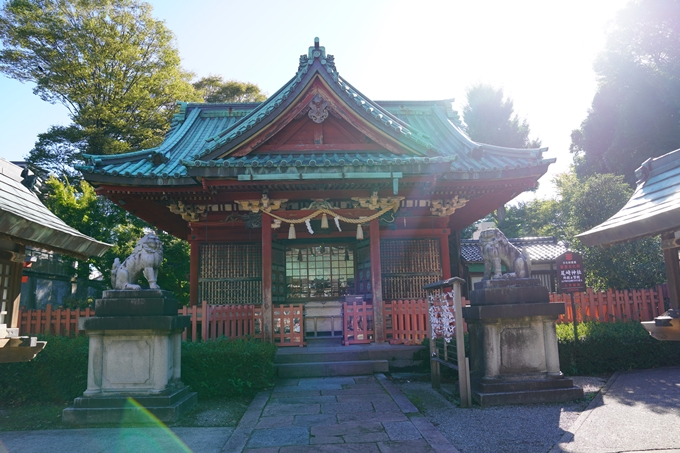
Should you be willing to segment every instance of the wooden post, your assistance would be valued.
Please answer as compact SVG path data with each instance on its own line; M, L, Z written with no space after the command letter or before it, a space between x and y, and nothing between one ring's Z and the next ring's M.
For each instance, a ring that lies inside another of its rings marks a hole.
M664 259L667 277L668 287L668 293L670 301L670 308L675 309L680 309L680 265L678 257L678 249L676 248L663 249ZM674 239L674 233L664 233L661 240Z
M262 221L262 299L263 324L262 328L265 341L274 342L273 334L272 291L272 241L271 218L263 212Z
M440 238L440 250L441 260L442 276L442 280L447 280L451 278L451 261L449 247L448 234L443 234Z
M190 305L194 306L198 304L198 300L199 270L199 245L197 241L190 241L190 294L189 292L190 300Z
M459 378L459 387L461 407L471 407L471 397L470 384L469 363L468 359L465 355L464 338L464 329L462 328L464 324L464 319L462 313L462 308L461 287L462 279L458 279L453 282L454 299L455 321L455 327L456 343Z
M371 273L371 285L373 297L374 321L374 325L376 342L385 342L383 305L382 294L381 270L380 251L380 240L379 219L376 218L370 222L370 251Z

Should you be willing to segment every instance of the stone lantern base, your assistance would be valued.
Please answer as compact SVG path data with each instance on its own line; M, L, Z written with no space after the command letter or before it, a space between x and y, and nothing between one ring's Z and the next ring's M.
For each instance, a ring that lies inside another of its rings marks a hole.
M105 291L103 298L96 301L95 317L80 319L80 327L89 337L88 386L82 397L76 398L73 406L63 410L63 422L76 424L132 422L137 423L173 422L194 407L197 401L196 394L181 382L181 335L184 328L190 325L190 317L177 315L178 305L169 292L160 290L141 290L137 291Z
M470 338L471 384L473 399L483 406L511 404L558 402L569 401L583 397L583 389L573 386L573 381L564 377L560 370L555 322L565 309L563 303L550 303L547 288L537 279L504 279L483 281L475 284L475 289L470 294L470 305L463 308L463 315L468 325Z

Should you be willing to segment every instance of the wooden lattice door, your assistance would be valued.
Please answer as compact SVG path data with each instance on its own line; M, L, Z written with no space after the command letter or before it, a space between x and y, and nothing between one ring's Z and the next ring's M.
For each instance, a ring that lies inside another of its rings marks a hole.
M440 243L439 239L433 238L424 238L422 239L385 239L381 241L382 292L384 300L419 299L425 297L424 285L442 280L442 273Z
M199 252L199 300L212 304L262 304L262 251L261 244L254 243L221 244L209 243L200 245Z

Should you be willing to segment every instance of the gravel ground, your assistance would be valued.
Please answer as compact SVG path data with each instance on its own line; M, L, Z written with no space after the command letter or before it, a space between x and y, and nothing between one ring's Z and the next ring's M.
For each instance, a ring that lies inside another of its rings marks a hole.
M461 453L497 453L501 452L514 453L547 453L571 427L593 397L606 382L606 378L588 377L572 377L575 384L584 388L586 399L578 401L565 403L506 406L483 408L476 406L470 409L462 409L438 392L432 389L430 382L418 381L418 376L392 375L394 381L402 391L418 408L449 440Z

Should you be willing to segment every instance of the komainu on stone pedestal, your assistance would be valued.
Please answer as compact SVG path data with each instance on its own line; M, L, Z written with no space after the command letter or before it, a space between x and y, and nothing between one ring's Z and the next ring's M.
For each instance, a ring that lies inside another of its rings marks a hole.
M151 289L161 289L157 284L158 270L163 260L163 252L162 243L158 237L152 233L150 233L141 238L137 243L131 255L130 254L121 265L119 258L115 258L111 273L111 282L114 290L141 290L140 286L134 283L139 279L141 272L149 283Z
M527 278L531 277L531 259L525 251L519 249L509 242L505 235L498 229L494 228L485 230L480 233L479 241L478 245L484 261L484 280L504 278ZM506 274L502 274L502 264L513 271Z

